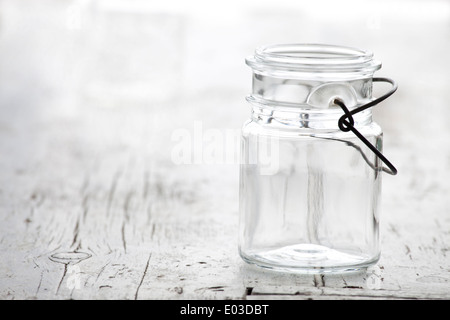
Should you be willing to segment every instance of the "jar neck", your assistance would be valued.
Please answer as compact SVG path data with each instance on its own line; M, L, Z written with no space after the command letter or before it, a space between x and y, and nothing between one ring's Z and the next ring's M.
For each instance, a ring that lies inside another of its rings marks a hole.
M327 109L332 101L337 98L344 102L350 109L366 103L370 101L372 97L372 80L373 74L365 74L351 79L337 78L321 78L315 74L311 75L307 78L295 79L291 74L290 78L280 78L268 75L264 75L254 71L252 85L252 95L258 99L262 99L275 104L283 104L306 105L307 108Z
M340 130L338 124L339 119L345 114L341 108L337 106L324 110L312 108L306 108L282 106L268 104L261 100L259 101L252 96L248 96L247 101L252 105L251 114L251 120L261 125L268 126L279 129L306 129L334 131ZM372 123L372 111L370 108L353 115L354 123L355 128L366 126Z
M351 110L372 100L372 81L374 72L381 67L381 63L372 59L372 52L346 47L328 45L306 44L289 44L263 47L256 50L254 55L247 58L246 62L253 69L252 94L247 100L253 105L252 117L256 121L268 123L275 121L280 123L310 128L336 128L338 119L342 116L343 110L332 103L337 99L341 101ZM355 125L361 125L371 122L371 110L354 115Z

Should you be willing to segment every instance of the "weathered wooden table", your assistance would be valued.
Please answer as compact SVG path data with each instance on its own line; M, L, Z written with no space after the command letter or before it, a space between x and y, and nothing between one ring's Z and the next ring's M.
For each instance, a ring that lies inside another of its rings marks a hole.
M238 203L238 138L240 127L250 112L243 98L250 89L250 73L242 59L257 45L268 42L316 41L352 41L325 28L333 21L317 25L300 7L296 12L281 6L275 11L262 8L253 14L243 10L235 22L190 19L188 13L132 12L86 8L86 1L56 6L50 0L23 11L15 1L3 1L1 5L0 60L0 299L450 299L450 84L448 51L450 44L448 3L437 1L438 6L422 25L416 24L414 14L402 24L380 11L361 25L367 29L353 42L372 49L385 64L385 74L399 81L399 91L375 111L375 119L385 130L385 152L399 170L398 176L384 176L381 225L382 257L376 266L359 273L339 275L290 275L254 269L240 260L237 249ZM362 21L342 23L343 30L351 30ZM262 32L261 16L273 27ZM290 23L296 26L289 37L284 31ZM306 32L301 23L312 23L313 28ZM276 24L278 14L284 14L284 20ZM67 19L59 21L62 11Z

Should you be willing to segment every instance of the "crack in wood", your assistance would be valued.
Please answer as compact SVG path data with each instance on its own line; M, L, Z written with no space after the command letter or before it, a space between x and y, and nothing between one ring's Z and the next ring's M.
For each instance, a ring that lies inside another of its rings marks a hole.
M152 227L150 234L150 240L154 240L153 239L155 232L155 225L153 222Z
M98 289L108 288L112 288L112 286L108 285L103 285L98 287L100 288Z
M146 275L148 270L149 264L152 254L150 253L144 270L143 275L141 278L140 282L136 290L134 299L137 300L138 298L139 291Z
M125 228L127 223L128 225L130 218L130 214L129 210L131 199L135 192L131 191L129 192L128 192L124 202L123 208L124 214L124 219L122 224L121 231L122 242L125 254L127 251L127 247L125 233Z
M113 200L120 176L122 175L122 171L120 170L118 170L115 174L112 181L110 189L108 195L107 203L107 207L106 211L108 217L110 214L111 209Z
M43 275L44 271L41 271L40 279L38 284L37 289L35 293L35 296L37 296L39 292L42 282L43 278Z
M224 291L222 290L226 287L224 286L215 286L211 287L208 287L209 290L218 291Z
M58 295L58 293L65 277L67 273L68 268L68 264L66 264L65 263L64 268L63 274L57 288L55 295Z
M72 241L71 247L75 246L75 244L76 244L78 240L79 228L79 221L80 223L79 217L78 219L73 232L74 234L73 239L73 243Z
M412 259L411 251L409 247L409 246L405 244L404 247L405 245L406 250L405 255L407 255L410 259L411 261Z
M121 231L122 244L124 249L124 253L127 253L127 249L125 235L125 227L126 223L125 220L122 224Z
M100 276L104 271L105 269L109 264L109 262L103 266L100 270L98 274L97 275L96 280L97 282Z
M307 296L312 294L308 292L304 292L296 291L295 293L277 292L252 292L251 296Z
M82 208L83 210L83 219L85 222L87 214L89 210L88 202L89 200L89 196L87 193L83 198Z
M348 285L344 277L342 275L341 278L344 284L344 286L347 286Z
M322 275L314 275L313 280L314 286L318 288L320 287L324 287L325 285L325 281L323 273Z

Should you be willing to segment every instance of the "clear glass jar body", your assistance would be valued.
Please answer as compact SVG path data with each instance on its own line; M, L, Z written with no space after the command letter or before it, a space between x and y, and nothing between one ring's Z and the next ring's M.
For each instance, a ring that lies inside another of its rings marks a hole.
M314 72L318 65L301 65L301 71L295 65L279 73L280 64L272 65L263 58L259 63L264 66L252 66L254 70L253 93L248 99L252 107L252 116L243 126L241 144L239 253L245 261L259 266L277 270L312 273L352 271L366 267L377 262L380 256L379 235L379 213L381 190L381 164L377 156L371 151L351 132L342 132L338 126L338 120L343 114L342 109L332 105L331 101L337 98L354 107L371 100L372 73L380 66L371 62L371 68L359 66L356 72L350 72L348 68L336 70L336 66L327 66L327 72ZM361 134L381 151L382 147L382 130L372 119L372 113L369 109L354 116L355 126ZM324 47L298 46L294 48L302 53L288 56L303 59L305 55L316 55ZM336 61L340 58L333 54L326 59ZM295 58L290 64L300 64ZM326 47L327 51L341 48Z

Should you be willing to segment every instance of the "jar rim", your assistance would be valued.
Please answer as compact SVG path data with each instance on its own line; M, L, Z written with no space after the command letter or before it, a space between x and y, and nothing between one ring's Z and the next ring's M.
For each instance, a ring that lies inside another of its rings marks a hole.
M277 71L275 70L298 72L328 72L332 73L351 72L373 72L381 68L381 62L373 60L373 52L345 46L325 44L277 44L258 47L255 51L254 55L246 58L246 63L253 69L261 72L268 71Z

